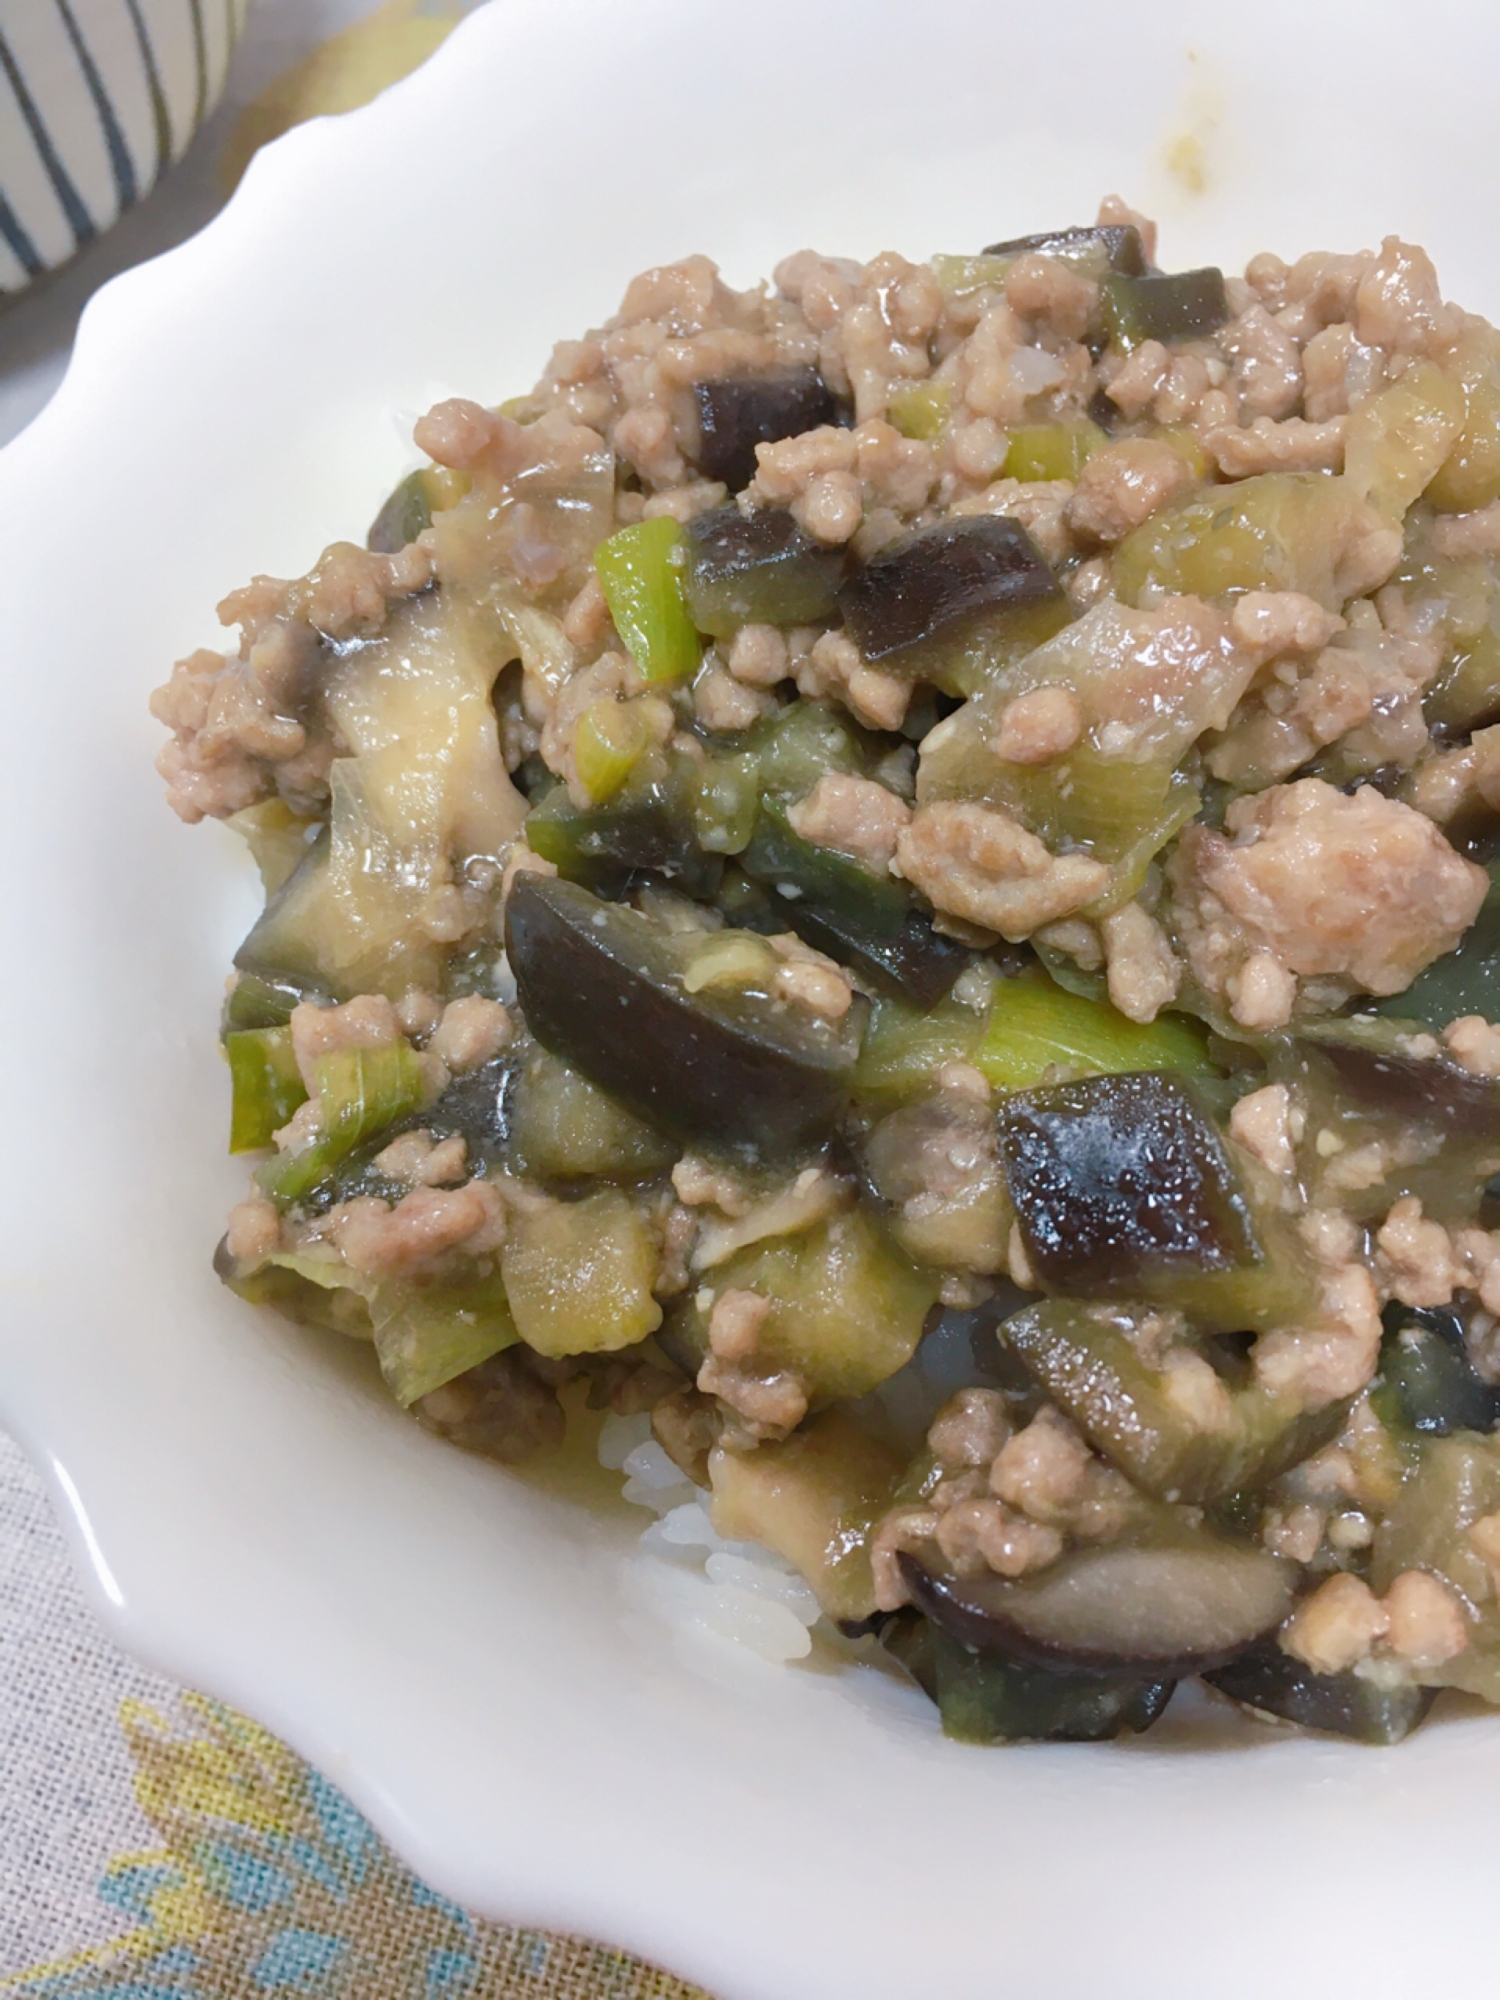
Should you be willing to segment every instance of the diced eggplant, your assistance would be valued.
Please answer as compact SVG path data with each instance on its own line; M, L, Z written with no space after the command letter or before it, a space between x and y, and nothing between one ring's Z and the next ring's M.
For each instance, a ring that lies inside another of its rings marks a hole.
M958 1579L906 1553L899 1558L903 1576L917 1608L959 1643L1051 1670L1172 1679L1221 1667L1278 1627L1293 1605L1294 1567L1254 1545L1237 1544L1201 1532L1160 1545L1120 1543L1078 1550L1028 1579L1009 1581L992 1573Z
M509 1143L509 1099L515 1068L510 1058L502 1056L456 1077L435 1101L413 1121L431 1132L436 1140L460 1135L466 1140L468 1168L474 1174L487 1172L503 1163Z
M1022 524L1008 516L974 516L923 528L878 552L839 587L838 600L847 627L865 659L900 670L903 656L934 641L956 639L982 617L988 621L1048 609L1067 615L1067 597Z
M1445 1660L1424 1662L1419 1675L1426 1685L1456 1687L1500 1705L1500 1607L1489 1550L1494 1516L1500 1512L1500 1434L1457 1433L1423 1439L1413 1467L1377 1528L1369 1576L1372 1589L1383 1596L1402 1573L1426 1571L1448 1587L1464 1617L1468 1644Z
M1174 274L1114 275L1104 281L1101 300L1103 324L1111 344L1128 353L1147 341L1169 342L1206 336L1228 320L1229 310L1222 272L1215 266Z
M1228 1665L1205 1673L1204 1679L1223 1694L1248 1707L1301 1726L1351 1738L1364 1743L1387 1746L1400 1742L1423 1720L1436 1697L1436 1691L1396 1679L1388 1684L1351 1671L1331 1675L1317 1673L1272 1643L1247 1650Z
M999 1113L1002 1151L1030 1263L1047 1288L1079 1296L1143 1296L1174 1270L1195 1274L1234 1270L1259 1254L1249 1208L1226 1151L1192 1088L1178 1076L1149 1071L1090 1078L1008 1097Z
M317 916L324 895L331 841L326 827L309 846L299 866L272 897L234 955L235 968L278 993L290 996L328 990L317 948Z
M806 535L788 510L777 508L758 509L746 517L733 504L696 516L684 528L687 556L684 585L688 609L698 631L727 640L747 622L786 626L813 624L833 613L846 557L842 548L822 546Z
M1055 1672L961 1645L929 1620L906 1613L883 1622L879 1640L938 1706L944 1734L955 1740L979 1744L1022 1741L1086 1742L1146 1731L1164 1710L1175 1685L1174 1681Z
M771 798L762 802L753 837L738 859L744 874L773 892L773 906L783 922L808 943L862 973L881 990L929 1009L945 996L969 960L968 950L938 933L903 885L834 850L805 840L794 832L780 801Z
M1075 263L1097 264L1110 271L1134 277L1144 277L1149 270L1140 233L1134 225L1087 225L1042 232L989 245L982 254L988 257L1017 257L1030 253L1041 253Z
M1451 1308L1411 1308L1393 1300L1384 1310L1379 1374L1370 1400L1383 1420L1396 1431L1441 1437L1459 1431L1492 1432L1500 1425L1500 1393L1480 1378L1467 1355L1462 1317Z
M1428 1214L1448 1224L1474 1221L1484 1184L1500 1166L1500 1080L1478 1076L1444 1055L1412 1055L1409 1048L1410 1019L1405 1025L1377 1016L1354 1016L1302 1030L1277 1042L1271 1053L1272 1076L1290 1085L1304 1113L1307 1134L1299 1153L1299 1171L1315 1201L1331 1201L1362 1220L1374 1220L1405 1194L1420 1197ZM1371 1159L1375 1167L1347 1186L1340 1163L1354 1152Z
M696 383L694 390L700 435L696 466L705 478L721 481L734 493L748 484L756 472L756 444L771 443L840 421L842 408L815 367L810 365L758 375L737 376Z
M1342 1430L1348 1408L1342 1401L1309 1413L1296 1398L1279 1398L1251 1380L1240 1384L1198 1376L1193 1397L1183 1396L1182 1363L1196 1358L1207 1369L1208 1357L1175 1356L1168 1367L1153 1367L1142 1354L1132 1309L1051 1299L1008 1317L999 1331L1000 1340L1090 1442L1143 1492L1170 1502L1214 1504L1262 1486L1333 1439Z
M535 1048L521 1062L506 1102L512 1170L538 1179L564 1182L599 1177L638 1182L671 1166L677 1148L564 1061L543 1049Z
M752 984L700 983L694 992L684 986L684 955L692 945L629 909L600 902L577 884L524 874L512 887L506 914L507 951L527 1022L536 1038L652 1125L677 1136L767 1154L793 1153L825 1142L843 1112L864 1018L858 1001L838 1024L790 1007ZM719 932L710 941L718 951L738 936L765 953L768 947L748 933Z
M694 898L712 898L722 873L722 858L702 851L696 838L691 798L672 782L629 786L604 807L580 808L572 804L565 787L558 786L527 816L527 841L533 851L552 863L564 878L607 898L620 898L643 878L663 879Z

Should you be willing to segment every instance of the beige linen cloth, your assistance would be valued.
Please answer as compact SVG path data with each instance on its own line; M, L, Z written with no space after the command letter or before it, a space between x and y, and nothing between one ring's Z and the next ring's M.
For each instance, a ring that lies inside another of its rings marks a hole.
M147 1673L108 1643L81 1597L45 1493L17 1448L0 1434L0 1995L33 2000L267 2000L283 1994L355 2000L707 2000L707 1996L622 1953L587 1942L474 1921L419 1883L330 1784L249 1720ZM251 12L224 108L159 194L50 287L0 317L0 439L24 423L56 385L82 299L112 270L164 246L206 218L258 146L307 115L351 109L427 57L473 0L260 0Z

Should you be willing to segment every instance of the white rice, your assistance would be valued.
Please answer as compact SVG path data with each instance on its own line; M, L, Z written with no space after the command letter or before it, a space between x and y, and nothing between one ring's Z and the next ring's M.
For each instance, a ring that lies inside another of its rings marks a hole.
M604 1468L625 1474L622 1497L656 1516L640 1537L641 1552L674 1574L675 1586L666 1598L686 1625L744 1646L765 1660L780 1663L808 1656L821 1612L815 1594L791 1565L758 1544L728 1541L718 1534L710 1518L707 1495L687 1480L651 1435L650 1416L622 1417L610 1414L601 1427L597 1454Z

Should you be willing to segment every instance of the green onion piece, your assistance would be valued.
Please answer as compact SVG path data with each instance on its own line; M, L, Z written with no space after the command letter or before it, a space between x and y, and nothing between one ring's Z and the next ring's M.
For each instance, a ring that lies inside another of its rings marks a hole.
M887 415L892 426L908 438L929 441L938 437L947 419L950 401L950 389L947 383L929 380L898 389L891 395Z
M646 681L656 683L676 682L695 672L700 660L700 642L686 606L679 552L683 543L682 529L670 517L662 516L621 529L601 543L594 553L595 565L615 627Z
M232 1099L229 1151L232 1155L269 1147L274 1131L285 1125L308 1095L297 1066L290 1030L284 1026L232 1031L223 1038L231 1075Z
M1149 1026L1132 1022L1109 1004L1066 991L1047 980L1024 977L1001 981L996 987L982 1041L970 1060L997 1088L1012 1090L1032 1088L1058 1071L1070 1076L1165 1069L1212 1074L1203 1030L1179 1018L1160 1019Z
M519 1338L498 1270L469 1282L419 1287L403 1280L379 1283L370 1306L376 1352L385 1381L396 1399L405 1407L515 1343Z
M1006 274L1015 260L1013 256L970 256L939 254L931 258L930 265L942 291L952 297L967 297L984 290L1002 286Z
M1089 419L1059 424L1024 426L1012 431L1003 471L1005 477L1026 481L1075 481L1085 462L1106 440L1105 433Z
M344 1048L319 1058L315 1066L322 1132L301 1152L278 1155L259 1169L256 1177L266 1194L283 1206L297 1201L319 1184L355 1148L420 1107L423 1095L423 1070L419 1058L404 1041L372 1048Z
M639 707L607 697L592 704L580 717L575 729L573 749L578 776L592 804L598 805L610 798L623 786L647 745L648 735Z
M853 1076L855 1096L884 1103L903 1103L933 1088L935 1071L949 1061L973 1062L984 1025L983 1015L951 998L924 1012L897 999L880 997L875 1002Z

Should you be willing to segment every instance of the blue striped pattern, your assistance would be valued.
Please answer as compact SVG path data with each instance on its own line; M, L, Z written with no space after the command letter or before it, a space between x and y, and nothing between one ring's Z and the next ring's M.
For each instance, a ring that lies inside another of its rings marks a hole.
M149 191L186 146L220 94L246 0L0 0L0 294L15 291L85 246Z

